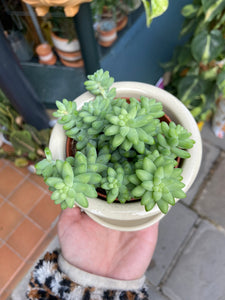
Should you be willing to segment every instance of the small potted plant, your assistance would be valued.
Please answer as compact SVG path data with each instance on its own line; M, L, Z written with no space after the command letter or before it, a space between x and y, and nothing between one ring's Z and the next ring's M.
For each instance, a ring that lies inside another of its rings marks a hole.
M109 47L114 43L117 38L117 31L115 22L112 20L103 20L99 22L97 30L98 34L98 41L101 46L105 47Z
M82 67L84 64L82 58L81 52L80 45L75 28L74 21L72 17L66 17L62 7L50 7L50 13L51 15L50 20L52 27L51 37L57 53L62 63L67 66L72 67Z
M174 205L177 199L185 197L184 186L188 189L197 174L201 159L201 139L195 121L183 104L163 90L146 84L131 82L123 82L112 85L114 80L109 74L101 69L94 74L89 76L85 84L86 88L89 92L82 95L73 102L65 100L56 102L58 109L53 115L58 118L58 123L53 130L50 141L50 150L46 148L46 158L36 165L37 174L42 175L52 194L51 198L64 209L76 205L80 206L94 219L104 225L122 230L134 230L148 226L158 220L167 213L171 205ZM188 130L169 119L179 120L187 126ZM163 105L159 100L169 98L170 103L167 108L165 99ZM177 117L171 110L174 104L179 115ZM165 117L163 106L165 106L169 117ZM178 166L177 156L182 160ZM190 165L185 161L190 160ZM191 134L194 140L190 138Z

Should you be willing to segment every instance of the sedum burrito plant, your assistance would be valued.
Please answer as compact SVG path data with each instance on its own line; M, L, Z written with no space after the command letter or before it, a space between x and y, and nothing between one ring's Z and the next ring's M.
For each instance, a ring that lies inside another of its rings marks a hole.
M178 166L177 158L186 159L190 157L188 150L192 147L194 143L186 129L172 121L168 122L163 121L164 115L162 104L154 99L150 99L142 96L138 99L132 98L126 99L116 98L116 90L112 86L114 79L101 69L94 74L89 76L85 84L87 90L95 96L93 101L86 102L79 111L75 102L65 100L56 102L58 109L54 114L58 121L63 127L67 136L75 141L76 148L75 155L67 157L65 161L59 160L53 160L49 148L45 150L46 158L36 165L37 174L42 175L52 194L51 198L64 209L68 207L72 207L77 204L83 207L88 207L88 203L92 198L99 197L98 193L105 195L105 200L109 203L116 201L123 203L132 200L139 200L141 205L149 212L156 204L163 213L167 213L169 205L175 205L175 198L183 198L187 195L183 192L182 171Z

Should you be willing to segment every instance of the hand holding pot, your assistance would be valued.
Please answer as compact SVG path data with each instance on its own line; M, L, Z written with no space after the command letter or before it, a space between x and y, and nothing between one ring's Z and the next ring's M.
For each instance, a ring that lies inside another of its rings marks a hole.
M61 214L58 225L58 234L63 257L71 264L87 272L106 277L123 280L132 280L140 278L145 272L152 258L156 245L158 233L158 223L155 224L143 230L132 232L122 232L106 228L96 223L85 214L81 212L79 208L65 209Z

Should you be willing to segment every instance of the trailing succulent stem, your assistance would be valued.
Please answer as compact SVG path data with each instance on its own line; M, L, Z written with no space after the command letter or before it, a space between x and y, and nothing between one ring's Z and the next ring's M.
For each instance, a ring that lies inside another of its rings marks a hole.
M159 121L164 114L162 104L153 99L141 96L137 99L132 97L128 99L115 98L116 94L115 88L110 88L115 79L110 77L108 72L99 71L89 76L85 84L87 90L94 95L94 99L84 104L79 111L75 102L65 100L56 102L58 109L53 115L59 118L58 123L62 125L67 135L76 141L76 152L74 157L67 157L65 161L53 160L49 149L46 150L46 158L36 165L37 173L43 176L52 193L52 198L56 204L60 204L62 208L71 207L76 203L84 207L88 207L88 198L98 197L96 192L100 189L105 191L107 202L111 203L117 200L123 203L133 198L141 200L141 204L145 206L146 211L150 210L157 204L162 213L167 213L170 205L175 205L175 198L182 198L186 195L181 189L185 186L182 182L181 169L175 168L177 155L183 159L190 157L188 150L193 146L194 141L190 139L190 134L181 125L177 125L173 122L168 123Z

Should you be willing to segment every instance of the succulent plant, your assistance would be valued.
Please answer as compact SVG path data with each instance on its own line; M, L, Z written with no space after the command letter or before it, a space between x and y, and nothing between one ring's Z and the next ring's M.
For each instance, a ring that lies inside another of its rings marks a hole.
M133 198L140 199L141 204L145 206L146 211L151 210L156 204L163 213L167 213L170 205L175 205L175 199L185 197L181 175L182 169L176 168L178 156L184 159L190 157L188 150L192 147L194 142L185 128L172 122L168 124L160 119L164 115L162 104L154 99L150 99L141 95L139 99L131 98L127 99L115 98L116 93L115 88L111 88L114 79L101 69L94 74L89 76L85 84L88 91L94 95L94 100L84 104L82 108L78 110L75 102L65 100L56 102L58 109L53 115L59 118L58 122L63 126L67 136L76 141L76 152L74 156L67 157L65 161L53 160L49 149L46 150L46 158L36 165L37 173L43 176L52 193L52 198L56 204L61 204L62 209L69 207L73 207L75 203L87 208L89 199L97 196L97 191L104 190L107 203L118 201L123 204Z
M51 129L44 129L39 131L31 125L25 123L23 119L19 114L13 107L9 101L4 94L0 91L0 131L4 134L6 138L12 145L13 151L9 152L5 151L2 147L0 150L0 157L6 158L14 161L15 165L19 167L23 167L28 165L29 161L37 161L45 156L44 150L48 143L50 135Z
M183 179L181 175L182 169L178 168L174 168L174 162L171 160L162 156L156 149L152 154L145 156L141 162L136 165L135 175L131 175L129 179L136 187L132 191L133 196L137 198L141 198L141 204L145 206L146 211L150 210L157 204L159 208L163 213L167 213L169 205L175 205L175 198L183 198L186 196L182 189L185 185L180 181Z

